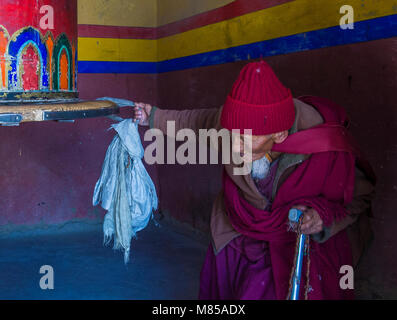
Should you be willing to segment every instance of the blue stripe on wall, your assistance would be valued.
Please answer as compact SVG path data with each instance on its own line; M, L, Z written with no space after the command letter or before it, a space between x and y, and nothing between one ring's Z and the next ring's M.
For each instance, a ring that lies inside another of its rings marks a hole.
M105 61L107 62L99 61L78 61L78 72L81 73L157 73L157 62L119 62Z
M79 61L79 73L160 73L227 63L238 61L254 59L262 57L278 55L329 47L375 40L380 39L395 37L397 36L397 14L388 16L354 23L354 30L343 30L338 26L284 37L226 49L163 61L157 63L135 62L93 62Z

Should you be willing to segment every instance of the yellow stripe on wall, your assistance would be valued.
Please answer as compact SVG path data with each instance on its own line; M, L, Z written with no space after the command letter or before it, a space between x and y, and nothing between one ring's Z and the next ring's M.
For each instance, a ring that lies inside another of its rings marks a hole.
M342 16L339 12L341 6L349 4L355 9L355 22L376 18L393 14L397 14L397 0L349 0L296 0L282 5L266 9L178 34L156 40L128 40L93 38L79 38L79 60L88 61L131 61L156 62L234 47L238 46L321 29L339 25L339 21Z
M337 26L342 16L339 12L342 5L350 4L355 10L355 22L384 16L397 13L397 0L387 0L383 1L375 0L331 0L296 0L282 5L262 10L225 21L164 38L158 40L159 61L166 60L238 46L271 39Z

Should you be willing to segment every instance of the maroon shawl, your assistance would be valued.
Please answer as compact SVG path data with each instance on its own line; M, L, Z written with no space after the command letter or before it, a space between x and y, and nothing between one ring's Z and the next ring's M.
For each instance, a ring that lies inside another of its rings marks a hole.
M311 97L304 97L300 100L315 106L323 116L325 123L314 128L298 132L288 137L284 143L275 146L272 150L291 153L312 153L311 157L296 168L280 187L269 211L260 210L251 205L241 196L237 187L227 173L223 173L223 181L225 205L228 216L234 228L241 234L260 240L269 241L269 246L274 280L278 299L285 299L288 293L290 275L293 265L294 253L296 241L296 233L288 230L288 212L293 205L305 205L314 208L319 214L323 221L325 226L329 226L335 221L345 217L348 213L345 206L351 202L353 197L356 160L362 157L353 139L346 129L348 122L345 112L342 108L323 98ZM341 231L322 244L311 241L310 257L311 261L309 281L311 289L308 295L309 299L352 299L354 295L353 290L342 290L339 285L340 275L340 267L344 265L352 265L351 249L346 231ZM302 300L306 281L306 259L304 259L302 275L301 296Z

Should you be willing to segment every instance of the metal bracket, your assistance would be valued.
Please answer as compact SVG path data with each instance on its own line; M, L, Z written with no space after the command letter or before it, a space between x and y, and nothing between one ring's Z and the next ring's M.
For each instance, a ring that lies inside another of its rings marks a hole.
M3 126L19 126L23 118L21 114L0 114L0 125Z
M62 111L47 111L43 112L43 120L70 120L90 118L106 116L116 113L118 113L119 109L116 105L114 108L101 109L89 110L84 110Z

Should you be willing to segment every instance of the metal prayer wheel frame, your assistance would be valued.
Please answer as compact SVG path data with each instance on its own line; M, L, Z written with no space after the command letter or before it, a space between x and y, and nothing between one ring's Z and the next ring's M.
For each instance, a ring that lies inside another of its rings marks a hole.
M119 113L120 108L114 103L106 100L104 101L83 101L71 104L65 103L36 105L4 106L0 106L0 126L16 126L24 122L51 121L64 121L89 118L101 117Z

